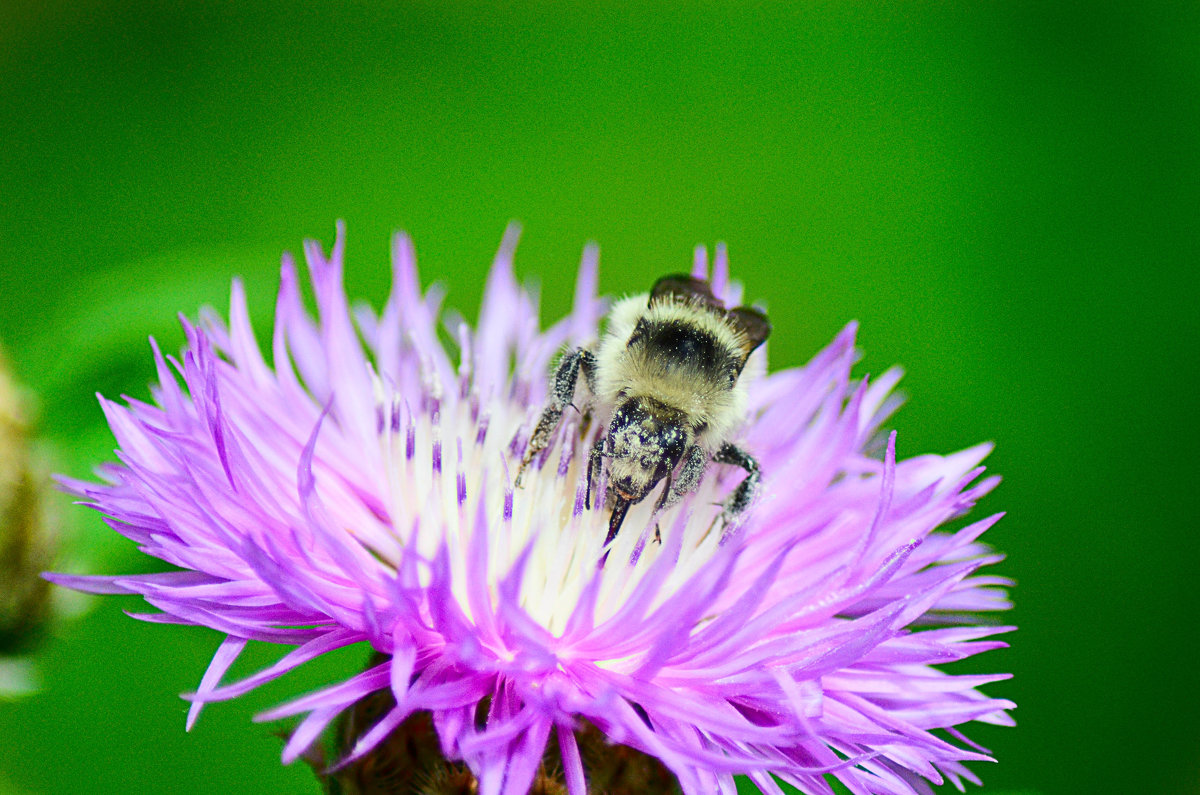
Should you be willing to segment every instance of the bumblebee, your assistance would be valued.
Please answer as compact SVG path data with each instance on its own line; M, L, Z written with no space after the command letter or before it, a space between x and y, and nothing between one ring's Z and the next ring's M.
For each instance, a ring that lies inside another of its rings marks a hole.
M760 484L760 466L749 453L730 441L744 417L746 396L740 377L749 355L767 339L772 328L765 314L749 306L728 309L714 296L709 282L679 273L660 278L649 292L620 300L612 309L597 349L578 348L565 353L551 381L551 396L531 436L518 470L517 485L526 466L549 445L567 406L573 406L581 374L588 394L583 402L595 416L607 418L607 428L598 437L588 457L586 503L590 510L593 487L607 461L609 488L614 498L606 545L616 537L631 505L639 503L664 481L655 511L673 506L698 486L710 461L739 466L748 474L724 502L721 518L727 523L750 504Z

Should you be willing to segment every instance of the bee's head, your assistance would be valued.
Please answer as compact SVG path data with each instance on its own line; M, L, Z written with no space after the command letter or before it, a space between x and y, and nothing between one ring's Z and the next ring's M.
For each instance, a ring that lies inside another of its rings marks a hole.
M608 430L605 452L612 460L610 467L610 487L614 489L619 497L631 503L638 503L665 477L676 467L692 440L691 430L680 412L650 398L634 397L618 403Z

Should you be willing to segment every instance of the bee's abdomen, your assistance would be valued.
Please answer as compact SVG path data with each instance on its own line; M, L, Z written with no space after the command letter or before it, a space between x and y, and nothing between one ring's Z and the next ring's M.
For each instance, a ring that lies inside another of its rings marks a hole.
M691 374L714 386L718 384L731 388L737 376L741 361L736 352L721 344L715 335L694 323L677 321L655 322L642 319L637 325L627 344L629 350L636 350L641 356L671 372Z

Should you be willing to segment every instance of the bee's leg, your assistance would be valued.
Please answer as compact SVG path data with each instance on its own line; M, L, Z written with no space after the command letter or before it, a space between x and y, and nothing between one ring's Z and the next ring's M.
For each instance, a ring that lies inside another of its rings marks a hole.
M604 434L597 437L590 451L588 459L587 478L585 496L585 509L590 510L593 485L598 479L601 473L602 460L605 438Z
M678 478L665 487L656 506L656 510L664 510L673 506L698 487L708 461L707 457L703 449L698 445L693 445L688 451Z
M586 382L590 387L594 380L593 372L595 363L594 355L590 351L580 348L570 352L563 357L559 364L551 385L551 397L541 415L528 444L518 469L515 484L520 488L525 469L537 454L547 447L561 420L562 414L566 407L572 404L580 371L583 370Z
M722 504L724 509L720 517L723 524L727 525L748 507L758 490L761 478L759 463L746 451L730 443L725 443L713 457L713 462L736 465L742 468L749 474Z
M596 388L595 378L596 372L596 359L594 354L589 350L582 348L575 349L580 358L580 370L584 377L586 386L591 394L595 394Z

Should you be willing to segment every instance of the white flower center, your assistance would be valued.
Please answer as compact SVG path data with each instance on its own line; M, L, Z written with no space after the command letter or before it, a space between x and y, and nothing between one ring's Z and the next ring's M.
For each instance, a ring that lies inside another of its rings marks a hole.
M599 624L617 611L665 549L669 533L684 533L677 563L656 596L656 603L666 598L711 559L722 539L718 504L730 488L714 465L692 497L654 517L657 489L630 510L620 532L606 553L604 546L611 508L605 506L607 474L600 474L590 509L585 508L587 456L599 429L569 407L553 442L529 467L518 490L511 485L540 408L509 398L476 403L472 397L443 402L430 396L423 406L409 406L386 394L377 381L382 444L389 482L389 512L401 544L414 544L423 557L433 558L444 538L450 554L454 592L463 611L472 616L466 585L480 573L469 557L473 532L487 532L487 581L494 602L498 587L528 546L529 555L521 582L520 603L529 616L557 636L564 630L587 584L602 569L594 620ZM480 499L485 522L479 523Z

